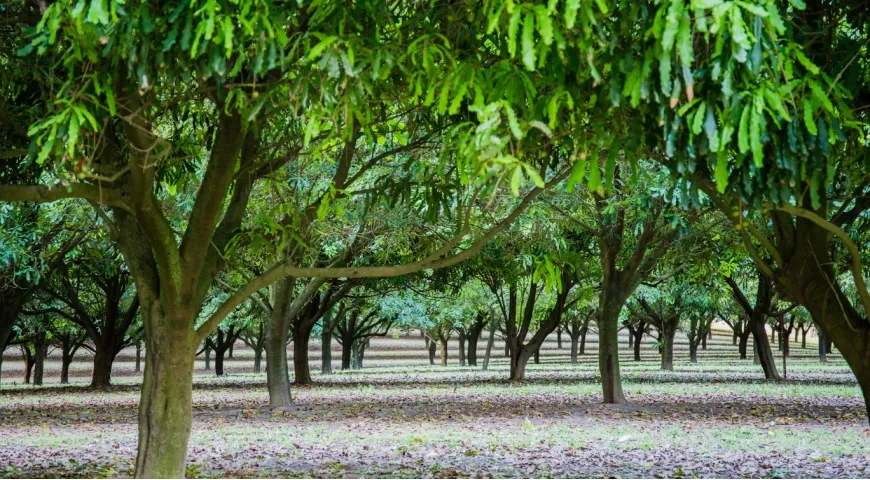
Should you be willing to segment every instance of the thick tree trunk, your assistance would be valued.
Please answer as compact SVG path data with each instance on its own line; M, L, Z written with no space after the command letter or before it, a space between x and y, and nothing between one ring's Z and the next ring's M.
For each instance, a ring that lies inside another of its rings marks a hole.
M477 348L479 337L479 331L477 335L471 335L467 340L467 364L470 366L477 366Z
M466 336L460 333L458 338L459 346L459 360L460 366L466 366Z
M440 339L440 362L441 366L447 366L448 356L448 339Z
M267 386L269 394L270 408L284 408L292 404L287 353L288 334L291 320L287 312L290 302L289 298L293 295L294 280L288 278L277 282L272 288L270 294L273 309L265 329L265 341Z
M580 336L578 335L569 337L571 338L571 363L575 365L578 361L578 344Z
M321 362L321 373L325 375L332 374L332 350L331 346L332 338L332 332L326 329L325 328L321 334L321 353L322 357Z
M630 328L627 328L628 332L628 347L629 349L633 348L634 338L634 329Z
M192 420L192 387L195 350L190 322L186 321L160 322L152 320L155 325L163 323L156 331L146 332L146 346L145 369L139 411L139 436L135 475L139 478L181 478L185 476L187 450Z
M69 368L72 361L72 356L63 355L62 360L60 379L60 384L69 384Z
M806 349L806 342L807 330L803 330L802 328L801 333L801 342L802 346L801 347L802 349Z
M676 327L664 327L661 332L663 339L661 361L661 370L673 371L674 342L674 338L676 334Z
M226 351L222 349L215 349L215 376L224 376L224 360Z
M21 345L24 367L24 384L30 384L34 365L33 355L30 349L27 345Z
M509 357L511 356L510 351L510 347L508 343L507 339L505 339L504 350L504 355L505 357Z
M309 364L309 345L311 329L299 328L307 325L298 325L306 322L297 322L297 330L294 337L293 348L294 384L299 385L308 385L313 383L310 373Z
M702 335L701 344L701 349L703 350L707 350L707 335L705 334L706 335Z
M588 328L584 327L581 331L580 336L579 355L585 355L586 337L586 336L588 332Z
M114 355L111 351L111 347L95 345L95 352L93 364L91 387L99 389L110 387L111 377L111 372L114 359Z
M529 359L534 355L529 349L519 345L515 352L512 352L509 380L525 380L526 367Z
M540 364L540 349L536 349L534 355L533 359L535 364Z
M693 363L697 363L698 359L697 358L698 346L697 342L690 341L690 362ZM702 340L703 342L703 337Z
M227 355L228 360L229 359L233 359L233 350L235 342L234 341L230 343Z
M353 349L352 344L352 340L343 340L342 347L342 370L347 370L351 368Z
M354 352L353 365L353 369L363 369L363 364L365 351L369 343L369 338L364 341L359 341L357 346Z
M599 332L599 370L602 381L604 403L627 403L621 385L621 378L619 366L618 339L618 329L619 315L623 305L615 292L610 292L602 291L600 316L598 324Z
M430 365L435 365L435 361L437 346L436 342L432 341L430 341L428 346L428 350L429 358Z

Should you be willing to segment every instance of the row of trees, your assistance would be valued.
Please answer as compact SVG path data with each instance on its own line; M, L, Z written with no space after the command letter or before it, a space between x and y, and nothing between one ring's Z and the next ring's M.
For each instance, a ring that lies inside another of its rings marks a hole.
M260 0L172 2L60 2L27 0L2 6L0 69L0 200L4 201L4 229L52 202L90 213L100 228L86 228L73 213L45 225L46 239L3 248L12 271L0 300L0 343L5 344L41 280L83 240L102 236L120 253L133 282L146 353L136 474L148 477L183 476L192 416L192 365L202 343L253 297L268 314L264 344L272 405L291 403L286 346L291 334L302 339L341 296L364 279L421 276L443 292L456 283L433 270L460 265L493 296L496 312L505 320L513 378L523 378L525 364L580 294L596 297L603 401L623 402L616 334L627 309L654 320L668 306L645 291L731 272L738 286L751 274L758 294L740 302L756 346L765 344L761 326L774 298L803 307L852 368L870 406L870 298L865 279L867 188L868 4L793 0L532 1L442 2L273 2ZM61 280L52 290L68 298ZM134 305L122 293L124 313Z

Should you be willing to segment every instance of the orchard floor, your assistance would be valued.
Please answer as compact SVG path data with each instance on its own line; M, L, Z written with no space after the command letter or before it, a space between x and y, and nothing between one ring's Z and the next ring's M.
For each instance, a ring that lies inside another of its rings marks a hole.
M295 407L286 412L269 410L263 374L235 374L220 378L197 376L194 393L194 423L188 459L190 477L507 477L869 477L870 473L870 435L859 389L842 360L824 364L807 358L788 362L789 381L774 384L761 381L761 370L749 360L709 359L696 364L677 362L676 372L659 372L657 362L622 362L627 405L601 406L594 362L530 364L527 382L509 383L504 362L485 372L476 367L381 366L315 378L316 386L294 389ZM7 386L0 393L0 477L71 477L130 476L136 451L138 378L99 393L80 386Z

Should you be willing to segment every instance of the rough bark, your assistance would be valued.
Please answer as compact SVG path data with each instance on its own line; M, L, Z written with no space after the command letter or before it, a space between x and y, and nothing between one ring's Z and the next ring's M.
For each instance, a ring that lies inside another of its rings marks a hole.
M99 389L106 388L111 384L111 373L115 355L109 348L96 348L94 356L91 387Z
M34 364L33 385L42 385L44 378L44 369L45 359L47 355L48 344L45 332L39 332L36 336L34 342Z
M332 333L331 329L325 328L321 334L321 373L325 375L334 373L332 371Z
M292 404L287 353L287 344L291 319L288 311L296 279L290 278L278 281L271 289L271 298L272 310L266 330L265 335L266 369L270 408L284 408Z

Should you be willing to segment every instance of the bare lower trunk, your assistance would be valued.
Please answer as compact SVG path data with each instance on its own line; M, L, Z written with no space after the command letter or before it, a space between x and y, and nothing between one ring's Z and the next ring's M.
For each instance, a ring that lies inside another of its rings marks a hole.
M562 349L562 329L560 328L561 329L557 329L557 347L558 349Z
M226 351L217 349L215 351L215 376L224 376L224 360Z
M604 298L606 293L602 293L601 312L598 324L599 330L599 370L602 381L604 403L627 403L621 385L621 378L619 366L618 341L618 324L620 311L623 304L615 299L611 300Z
M806 349L806 340L807 332L806 330L802 330L801 333L801 342L802 346L801 347L802 349Z
M135 472L136 478L180 478L185 476L186 456L192 420L192 386L195 351L192 331L189 320L190 314L176 319L163 318L146 320L146 342L148 354L145 358L145 369L139 408L139 425L138 448ZM143 309L143 316L148 315L147 309Z
M135 369L136 374L141 372L141 342L137 342L136 347Z
M297 331L294 339L293 346L294 384L298 385L308 385L312 383L309 366L309 350L310 330L306 331Z
M576 364L578 360L578 347L579 335L575 336L571 336L571 351L570 356L572 364Z
M114 356L108 347L98 348L96 350L94 357L91 387L100 389L110 386L111 380L111 372L114 359Z
M777 370L774 357L766 334L764 322L759 319L752 319L750 321L755 349L758 355L758 359L765 374L765 378L769 380L780 380L780 376Z
M259 374L262 370L261 366L262 362L263 350L261 349L255 349L254 352L254 359L255 373Z
M633 353L634 357L633 359L638 362L641 361L641 353L640 355L641 349L642 337L644 333L643 329L639 329L636 333L633 347L634 347Z
M43 333L38 335L35 344L35 351L33 383L35 385L42 385L44 378L44 365L47 352L48 344L46 340L46 335Z
M467 340L467 364L470 366L477 366L477 348L479 337L479 335L471 335Z
M535 364L540 364L540 349L537 349L534 354L534 355L533 359Z
M585 355L586 337L588 330L587 328L582 328L580 336L579 355Z
M818 348L819 358L820 362L825 363L827 362L827 351L825 343L826 343L826 339L823 332L819 331L818 336L819 336L818 341Z
M448 356L448 342L445 338L440 341L440 362L441 366L447 366Z
M676 332L676 328L667 328L662 331L663 341L662 345L661 366L661 370L673 371L673 357L674 339Z
M325 375L332 374L332 350L331 346L332 338L332 332L325 330L321 334L321 353L322 357L321 362L321 373Z
M702 335L701 344L701 349L703 350L707 350L707 335Z
M461 334L460 334L458 338L459 346L459 360L460 366L466 366L466 336Z
M60 384L69 384L69 368L72 361L72 357L67 357L65 356L62 360L61 372L60 379Z
M271 328L267 328L265 341L266 363L267 385L269 396L270 407L275 408L279 408L286 407L292 404L286 348L286 330L283 334L279 331L275 331Z
M693 363L697 363L698 344L695 342L690 341L690 362Z
M747 359L747 353L748 341L750 334L751 336L751 331L747 330L742 332L739 338L739 346L738 348L740 356L740 359Z
M432 341L430 341L428 346L428 350L429 358L430 365L435 365L435 361L437 346L436 342Z
M211 355L212 349L208 346L206 346L204 350L205 359L205 370L211 370Z

